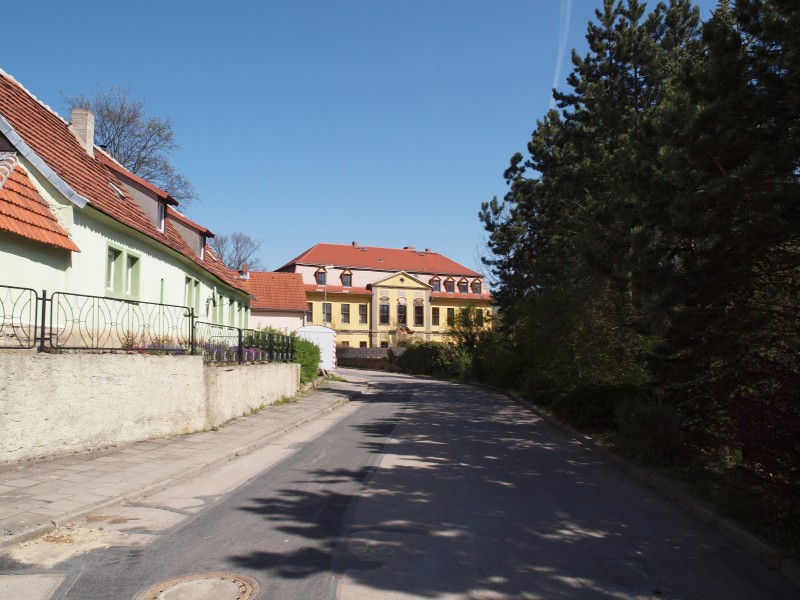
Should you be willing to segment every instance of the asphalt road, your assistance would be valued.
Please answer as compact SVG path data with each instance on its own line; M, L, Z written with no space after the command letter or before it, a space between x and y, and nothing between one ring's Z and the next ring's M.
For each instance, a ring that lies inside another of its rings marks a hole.
M25 553L0 558L2 571L60 578L56 599L132 599L157 582L197 572L230 572L250 577L259 584L261 599L338 599L475 598L762 599L800 598L799 591L775 571L681 509L558 430L503 397L476 388L418 378L361 372L373 382L370 394L248 456L240 458L189 483L78 523L67 533L70 543L31 544Z

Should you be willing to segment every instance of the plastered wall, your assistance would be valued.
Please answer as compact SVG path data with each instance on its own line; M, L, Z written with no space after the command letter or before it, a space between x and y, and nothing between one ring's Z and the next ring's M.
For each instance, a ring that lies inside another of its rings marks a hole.
M299 364L244 365L231 367L204 366L200 356L165 356L118 354L41 354L16 352L0 352L0 462L10 462L47 456L52 456L186 433L211 428L284 396L293 397L299 390Z

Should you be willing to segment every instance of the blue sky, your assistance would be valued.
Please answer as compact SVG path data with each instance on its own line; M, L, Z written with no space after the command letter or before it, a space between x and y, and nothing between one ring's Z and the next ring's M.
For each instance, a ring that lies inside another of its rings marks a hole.
M62 95L91 94L114 85L128 86L132 96L144 99L149 114L171 118L179 148L172 161L196 186L201 200L184 209L188 216L217 233L243 232L263 242L260 255L267 269L275 269L318 242L381 246L431 248L471 268L482 271L479 258L485 251L485 236L477 215L481 203L506 192L502 174L512 153L523 150L537 121L549 108L554 80L560 88L571 68L570 49L585 50L584 30L601 0L404 0L232 1L226 4L176 1L107 2L79 0L66 4L51 1L15 3L13 26L4 28L3 69L67 119ZM698 2L705 18L715 1Z

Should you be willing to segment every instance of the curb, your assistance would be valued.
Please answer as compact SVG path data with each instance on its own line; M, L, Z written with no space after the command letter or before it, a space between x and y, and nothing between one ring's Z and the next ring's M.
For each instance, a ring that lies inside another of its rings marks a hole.
M364 392L360 389L349 395L347 400L340 400L332 405L311 414L299 420L267 434L257 440L196 465L181 474L142 488L133 492L129 492L83 509L68 512L60 517L0 539L0 549L11 547L42 536L68 524L98 511L136 500L164 490L171 486L188 480L219 465L251 452L292 430L340 408ZM298 393L298 396L305 395L306 390L318 388L322 383L320 378Z
M495 389L526 408L550 424L568 433L583 445L599 454L633 477L653 488L697 518L709 525L747 551L757 556L778 570L794 584L800 588L800 560L789 557L782 548L759 535L748 530L736 521L723 517L712 508L659 475L645 468L635 465L623 457L600 445L589 436L543 412L534 404L522 398Z

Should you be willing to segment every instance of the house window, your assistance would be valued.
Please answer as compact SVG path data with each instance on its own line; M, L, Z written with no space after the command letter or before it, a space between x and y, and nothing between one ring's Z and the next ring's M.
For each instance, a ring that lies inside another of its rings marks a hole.
M347 272L344 272L341 277L342 281L342 285L345 287L351 287L352 285L352 274Z
M106 291L121 293L123 284L122 260L123 252L117 249L109 247L107 251L106 286Z
M455 309L453 308L447 308L447 325L450 326L454 326L455 322Z
M332 307L331 303L329 303L325 302L324 304L323 302L323 322L326 323L331 323L331 307Z
M420 305L414 305L414 323L415 327L420 327L424 325L424 307Z
M381 341L380 343L380 347L383 348L388 348L389 346L389 345L388 341Z
M350 345L349 341L342 341L339 345L343 348L349 348L350 346Z
M365 341L360 341L359 344L359 348L366 348L367 346L367 342Z
M453 293L454 291L454 280L452 278L445 280L445 291L449 293Z
M306 323L312 323L313 321L313 303L311 302L307 302L307 309L305 315L306 319Z
M326 285L326 271L325 271L321 269L317 271L315 276L317 285Z
M360 305L359 306L359 323L362 324L366 324L367 322L367 312L368 308L366 304L362 304Z
M341 304L341 322L344 324L350 324L350 304Z
M440 309L437 307L433 307L432 310L432 325L435 326L439 326L440 324Z
M165 230L165 219L166 205L162 202L158 202L157 215L157 222L156 224L159 231L164 232Z
M475 294L481 294L482 292L482 285L480 281L477 280L472 282L472 293Z
M194 310L195 317L199 316L200 285L199 281L191 277L186 277L185 282L185 295L184 302L186 307Z
M464 294L468 293L468 283L466 279L462 279L458 284L459 290L460 293Z
M379 324L384 325L389 325L389 303L381 303L380 305Z
M398 320L398 325L404 326L407 325L407 306L404 304L398 304L397 310Z
M437 277L430 280L430 284L432 287L432 291L435 292L440 292L441 290L441 280Z
M126 295L131 296L138 297L139 293L139 258L132 255L126 255L126 262L125 285L125 291Z

